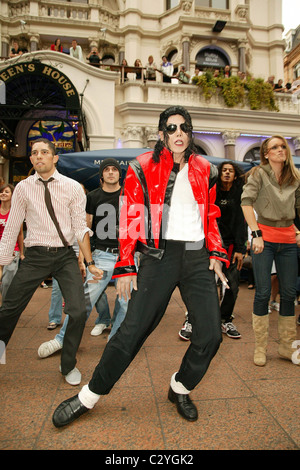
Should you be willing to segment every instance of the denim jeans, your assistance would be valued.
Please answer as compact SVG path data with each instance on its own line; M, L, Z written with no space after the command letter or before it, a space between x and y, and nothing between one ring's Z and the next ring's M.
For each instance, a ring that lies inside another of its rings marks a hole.
M58 324L61 323L62 317L62 307L63 299L61 291L58 282L53 276L52 280L52 284L51 303L50 308L48 313L49 319L49 323L54 323Z
M63 301L63 297L57 280L53 276L52 281L52 286L51 303L48 315L49 315L49 323L54 323L58 324L61 323L62 317ZM96 320L95 324L101 323L100 318L102 315L106 318L110 318L109 308L106 294L105 291L97 301L95 305L98 316ZM66 324L64 330L65 332Z
M3 273L2 277L1 286L2 302L3 302L6 295L8 289L18 269L20 260L20 252L15 250L14 254L14 258L12 262L8 265L3 266Z
M100 281L89 283L93 278L93 275L87 270L86 280L84 284L84 288L87 318L89 318L91 312L97 301L111 280L116 262L119 254L114 254L95 249L92 254L96 266L104 271L104 276ZM116 303L114 315L115 319L112 330L110 334L110 338L117 330L126 315L128 302L127 303L123 298ZM96 324L101 323L105 324L109 327L111 320L109 313L109 310L102 309L97 319ZM55 338L62 344L63 342L65 328L66 318L63 326Z
M268 314L268 304L271 293L271 272L273 261L275 261L276 269L279 282L280 304L280 315L285 316L293 316L295 310L294 303L296 296L296 285L298 272L297 255L297 244L275 243L264 241L264 250L259 254L255 254L252 250L252 261L256 287L253 311L254 315L262 316Z

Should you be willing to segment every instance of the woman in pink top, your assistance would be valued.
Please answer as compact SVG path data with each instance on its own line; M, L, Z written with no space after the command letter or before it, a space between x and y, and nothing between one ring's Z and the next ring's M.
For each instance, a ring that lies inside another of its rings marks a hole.
M23 246L23 227L21 227L20 231L14 251L14 260L8 265L3 267L3 273L1 285L2 303L5 296L13 278L18 268L20 259L24 259ZM11 202L12 196L14 190L14 186L10 184L5 184L0 187L0 200L1 204L0 209L0 241L9 216L11 206Z

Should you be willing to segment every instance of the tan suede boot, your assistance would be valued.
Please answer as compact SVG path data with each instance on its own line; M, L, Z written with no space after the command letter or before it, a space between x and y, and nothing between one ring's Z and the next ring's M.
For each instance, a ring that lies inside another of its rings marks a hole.
M281 357L291 360L295 365L300 365L300 355L298 350L297 352L297 342L296 323L295 316L283 316L279 315L278 318L279 347L278 352Z
M266 363L266 354L268 341L269 321L269 315L259 316L252 313L252 322L255 338L255 342L254 361L255 365L260 366L264 366Z

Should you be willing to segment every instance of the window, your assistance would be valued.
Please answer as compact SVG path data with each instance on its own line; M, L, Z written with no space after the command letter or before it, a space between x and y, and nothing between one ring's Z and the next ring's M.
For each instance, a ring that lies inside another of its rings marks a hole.
M243 161L245 162L249 162L258 161L260 160L260 147L255 147L248 151L244 157Z
M179 0L167 0L166 4L167 3L166 9L168 10L171 9L175 7L179 4Z
M294 75L295 79L298 79L300 76L300 63L298 63L294 68Z
M217 9L228 9L229 7L229 0L195 0L195 4L196 6L200 6L209 7Z
M115 59L113 55L107 54L105 54L102 58L102 63L104 64L111 65L115 63Z

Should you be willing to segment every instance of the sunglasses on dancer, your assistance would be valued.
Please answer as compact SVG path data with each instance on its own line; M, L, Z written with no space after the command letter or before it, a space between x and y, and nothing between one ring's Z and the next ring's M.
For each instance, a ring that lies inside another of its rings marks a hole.
M168 124L170 125L166 126L166 130L169 135L171 135L175 133L177 130L179 126L182 132L187 133L192 129L186 123L182 123L178 126L175 124Z

